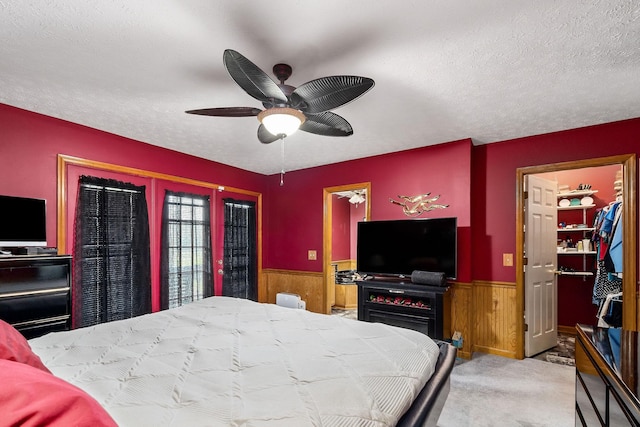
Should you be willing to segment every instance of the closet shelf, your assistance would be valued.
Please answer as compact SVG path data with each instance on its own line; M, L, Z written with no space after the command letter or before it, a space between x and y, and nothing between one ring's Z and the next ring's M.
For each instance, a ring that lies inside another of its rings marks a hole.
M579 191L574 191L559 193L557 193L557 197L560 198L565 198L583 196L588 196L598 192L598 190L581 190Z
M560 232L578 232L591 231L595 231L595 228L593 227L575 227L573 228L558 228L557 231Z
M589 272L577 271L573 272L561 271L557 270L554 272L556 275L563 276L593 276L594 274L595 273Z
M581 209L583 210L595 207L595 204L591 204L589 205L578 205L562 207L558 206L557 209L558 210L576 210Z
M557 254L560 255L590 255L588 254L594 255L598 252L594 251L558 251Z

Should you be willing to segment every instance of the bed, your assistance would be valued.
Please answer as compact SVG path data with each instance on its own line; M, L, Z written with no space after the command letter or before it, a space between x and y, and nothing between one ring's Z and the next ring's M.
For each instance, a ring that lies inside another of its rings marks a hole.
M455 348L447 343L434 341L422 334L411 330L331 316L228 297L212 297L177 308L128 319L70 331L53 333L28 341L33 352L55 379L87 395L120 426L326 426L412 426L435 425L449 390L449 376L455 360Z

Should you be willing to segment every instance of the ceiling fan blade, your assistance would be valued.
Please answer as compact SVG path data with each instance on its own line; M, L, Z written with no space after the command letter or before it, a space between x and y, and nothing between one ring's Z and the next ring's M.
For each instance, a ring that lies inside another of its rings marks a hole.
M186 113L200 115L209 116L232 117L242 117L257 116L262 110L252 107L222 107L220 108L211 108L185 111Z
M313 80L297 87L291 95L291 106L306 113L315 114L327 111L343 105L357 98L365 93L373 87L375 83L372 79L364 77L354 76L331 76Z
M260 142L264 144L268 144L278 140L281 139L281 136L276 136L271 133L261 124L258 128L257 135Z
M331 112L323 112L318 114L312 114L306 115L306 119L299 129L310 133L325 136L349 136L353 134L353 130L350 124L343 117Z
M273 102L273 100L283 103L288 101L286 96L280 88L266 73L245 57L239 53L230 49L226 49L223 55L223 62L229 73L236 83L251 96L260 101L265 102Z

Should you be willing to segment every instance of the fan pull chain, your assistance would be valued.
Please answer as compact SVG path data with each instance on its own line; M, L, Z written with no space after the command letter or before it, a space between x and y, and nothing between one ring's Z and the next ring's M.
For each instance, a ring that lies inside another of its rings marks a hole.
M283 134L280 136L281 142L281 169L280 186L283 186L284 182L284 178L285 170L284 172L285 152L285 136L287 136Z

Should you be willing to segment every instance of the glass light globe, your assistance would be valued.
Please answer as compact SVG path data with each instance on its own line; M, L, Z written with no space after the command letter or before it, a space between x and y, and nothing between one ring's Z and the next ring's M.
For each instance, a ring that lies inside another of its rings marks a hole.
M258 114L258 119L270 133L276 136L283 134L289 136L297 131L300 126L305 120L305 116L300 111L290 108L283 108L278 107L265 110Z

